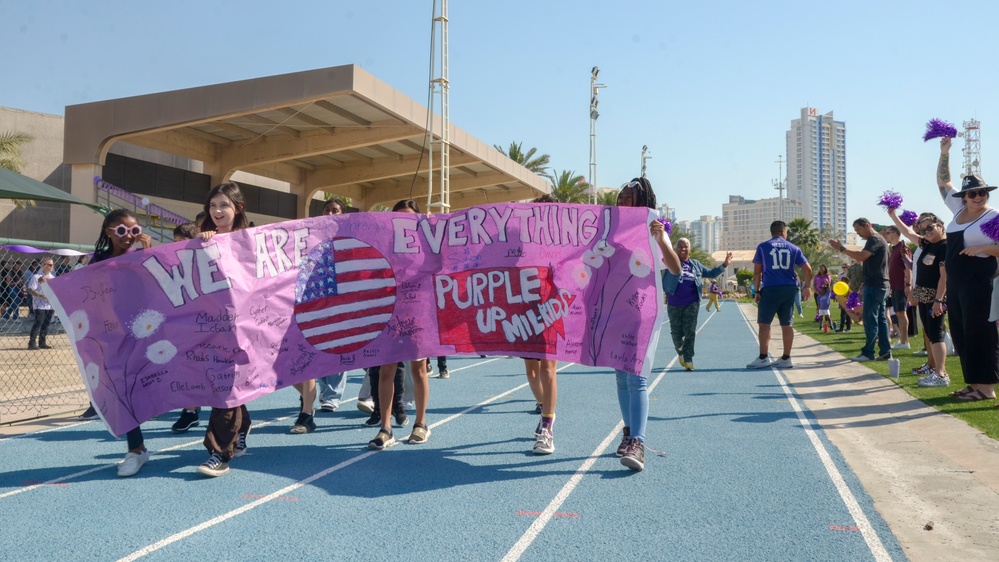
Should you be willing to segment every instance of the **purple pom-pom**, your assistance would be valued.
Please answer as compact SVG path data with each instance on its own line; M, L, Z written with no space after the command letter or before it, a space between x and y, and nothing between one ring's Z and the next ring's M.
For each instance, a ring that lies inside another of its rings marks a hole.
M984 234L993 241L999 242L999 214L988 221L982 224L980 228L983 234Z
M899 208L902 204L903 199L901 194L893 191L885 191L880 197L877 204L891 210Z
M918 214L913 211L909 210L904 210L899 217L899 218L903 224L911 227L916 222L918 218Z
M671 235L673 230L673 226L671 222L667 219L663 218L658 218L657 221L663 224L666 233L669 237Z
M846 305L847 309L852 311L861 306L861 301L859 296L857 292L851 292L848 296Z
M957 130L955 126L939 119L931 119L926 126L926 131L924 135L924 142L934 138L944 137L953 138L957 136Z

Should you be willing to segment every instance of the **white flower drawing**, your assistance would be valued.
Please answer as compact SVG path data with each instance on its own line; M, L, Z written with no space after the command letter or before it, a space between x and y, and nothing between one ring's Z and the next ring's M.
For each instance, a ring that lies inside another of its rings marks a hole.
M96 390L98 388L100 380L100 369L98 365L94 363L88 363L85 368L85 383L88 389L92 391Z
M604 257L593 250L587 250L583 253L582 258L583 262L590 266L592 268L598 268L602 266L604 261Z
M146 352L147 359L156 364L162 365L168 363L176 355L177 351L176 347L168 340L160 340L150 345Z
M570 274L571 278L575 280L576 284L581 288L586 286L590 281L592 274L591 268L584 263L578 263L573 266Z
M155 310L147 309L138 314L131 324L131 331L135 338L140 339L146 338L154 333L163 322L165 318L163 314Z
M643 278L649 275L653 269L650 261L648 255L643 252L636 250L632 254L629 260L629 268L631 273L636 277Z
M610 258L615 252L615 248L606 241L606 239L602 239L594 246L593 251L596 254L605 258Z
M69 324L71 327L73 335L75 341L81 341L86 336L89 331L89 318L85 310L78 310L70 314L69 319Z

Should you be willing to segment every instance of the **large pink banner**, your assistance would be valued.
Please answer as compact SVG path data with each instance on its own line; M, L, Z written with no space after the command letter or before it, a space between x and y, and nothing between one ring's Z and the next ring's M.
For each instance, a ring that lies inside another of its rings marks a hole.
M119 435L162 413L194 404L230 408L297 382L341 371L424 357L476 354L548 358L648 374L661 322L660 252L648 233L654 214L648 209L546 204L478 206L450 214L363 213L302 219L216 236L206 243L199 240L163 245L92 265L52 280L45 289L70 337L88 392L113 434Z

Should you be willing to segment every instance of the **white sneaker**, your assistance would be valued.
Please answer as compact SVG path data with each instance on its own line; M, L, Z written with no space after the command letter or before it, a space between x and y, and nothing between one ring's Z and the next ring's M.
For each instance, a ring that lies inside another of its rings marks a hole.
M949 377L945 374L941 376L935 373L929 377L918 381L917 386L922 387L944 387L949 386L950 382Z
M900 342L895 344L890 348L894 350L897 349L910 349L910 343L908 342Z
M927 354L927 352L924 348L923 350L919 350L912 353L913 356L926 356Z
M857 356L853 357L849 359L856 362L863 362L872 361L875 359L862 354L858 354Z
M416 409L415 401L407 401L405 402L404 403L404 409L408 411L415 411Z
M374 412L374 403L372 398L368 398L366 399L359 399L356 405L357 409L363 412L370 414Z
M129 452L118 466L117 473L119 477L128 477L136 474L149 459L149 452L147 450L140 453L135 453Z
M790 369L794 367L793 363L790 357L788 359L778 358L774 361L772 365L780 369Z
M757 357L754 361L746 365L746 368L751 369L756 369L769 368L772 363L771 359L769 356L765 358L761 358Z

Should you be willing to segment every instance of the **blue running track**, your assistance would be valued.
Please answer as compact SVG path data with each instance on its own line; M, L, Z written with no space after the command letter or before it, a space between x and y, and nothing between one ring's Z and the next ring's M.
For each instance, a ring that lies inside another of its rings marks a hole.
M348 399L337 413L317 413L318 431L304 435L287 434L297 414L298 394L287 388L249 404L254 423L247 455L234 460L229 474L212 480L197 476L194 468L208 456L202 445L203 426L181 435L169 431L176 414L165 415L142 426L153 457L134 478L117 478L115 465L125 455L125 442L111 438L100 422L83 422L0 440L0 560L307 560L649 560L818 561L906 560L903 551L854 475L778 370L749 371L743 368L758 352L754 330L732 302L713 314L701 312L694 372L679 369L666 324L652 377L648 446L665 454L647 453L645 472L630 472L614 456L622 427L611 370L560 363L558 415L555 425L555 455L531 455L536 418L521 359L451 357L451 379L431 379L429 418L433 435L426 445L401 444L379 453L365 447L378 430L361 426L367 417ZM355 396L361 373L353 371L347 394ZM410 427L396 429L396 439L407 437Z

